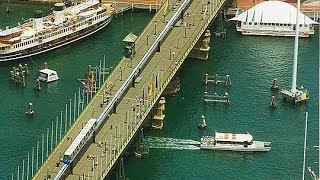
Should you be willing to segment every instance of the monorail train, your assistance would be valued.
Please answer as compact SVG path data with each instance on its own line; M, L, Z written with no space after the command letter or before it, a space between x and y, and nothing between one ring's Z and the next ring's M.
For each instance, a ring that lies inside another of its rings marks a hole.
M63 160L61 161L65 164L63 166L58 173L54 178L54 180L59 180L64 174L69 165L70 165L77 155L92 136L97 126L97 119L92 119L94 118L90 119L89 120L77 136L69 147L64 154Z
M174 15L166 25L163 30L156 39L155 41L149 49L136 66L133 71L122 85L98 118L89 120L76 138L72 143L65 153L63 159L64 166L63 166L53 180L57 180L61 178L65 172L68 166L69 166L86 143L92 136L97 127L99 127L109 114L116 104L116 102L126 91L134 81L140 71L145 65L148 61L150 57L155 50L159 44L166 36L175 22L180 18L185 9L189 4L192 0L184 0L177 11Z
M64 154L63 161L64 164L70 164L74 159L86 143L92 136L94 132L97 125L97 119L90 119L86 124L84 127L77 136L69 147Z

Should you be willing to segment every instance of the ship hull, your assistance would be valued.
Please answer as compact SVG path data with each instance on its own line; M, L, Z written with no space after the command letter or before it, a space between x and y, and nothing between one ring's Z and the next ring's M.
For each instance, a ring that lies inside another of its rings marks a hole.
M77 32L81 32L76 35L76 32L73 34L63 37L63 39L58 42L52 42L52 41L33 47L16 52L11 53L7 54L0 54L0 62L3 62L16 60L25 58L29 58L32 56L36 55L56 49L74 42L84 38L93 34L105 27L110 23L114 15L110 15L103 21L91 26L90 29L81 31L77 31Z
M232 144L215 144L215 145L212 143L201 143L200 145L200 149L208 150L225 151L231 151L250 152L264 152L272 150L270 146L271 142L254 141L252 145L248 145L246 148L244 145Z

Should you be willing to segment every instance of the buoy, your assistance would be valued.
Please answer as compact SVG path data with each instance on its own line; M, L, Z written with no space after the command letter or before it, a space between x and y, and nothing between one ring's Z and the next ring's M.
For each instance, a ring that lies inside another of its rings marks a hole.
M202 114L201 119L199 123L198 128L202 129L206 128L205 116L203 115Z
M272 84L271 89L275 91L279 90L279 88L277 79L274 79Z
M271 99L270 105L269 106L273 108L276 107L276 103L275 96L272 96Z
M29 103L28 108L28 112L27 110L26 115L29 115L30 116L34 114L33 107L32 103Z

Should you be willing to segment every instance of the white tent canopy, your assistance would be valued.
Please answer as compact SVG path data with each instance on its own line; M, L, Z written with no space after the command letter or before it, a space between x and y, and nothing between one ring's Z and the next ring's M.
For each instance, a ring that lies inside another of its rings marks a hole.
M237 16L229 20L231 20L245 22L250 22L271 23L294 24L296 24L296 11L297 11L296 7L295 7L290 4L284 2L278 1L267 1L260 3L251 8ZM317 22L311 19L305 15L303 13L299 12L299 23L302 24L318 24Z

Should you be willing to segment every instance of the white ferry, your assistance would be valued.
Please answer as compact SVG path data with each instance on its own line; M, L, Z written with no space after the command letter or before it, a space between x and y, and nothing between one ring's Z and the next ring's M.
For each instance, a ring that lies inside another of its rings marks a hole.
M297 8L287 3L280 1L265 1L258 4L244 12L240 14L236 13L236 16L229 21L236 21L236 30L244 35L254 35L277 36L295 36L295 29L298 28L299 33L299 37L309 37L310 34L314 34L314 25L318 24L318 23L299 11L298 16L300 24L296 27L296 22Z
M110 4L102 4L96 0L92 0L66 8L64 3L55 3L53 13L45 17L42 17L42 11L36 11L33 18L28 22L15 27L0 31L0 61L8 61L28 57L55 49L83 38L96 32L109 24L113 16L114 10Z
M200 149L214 150L235 151L247 151L251 152L256 151L270 151L271 147L270 146L271 142L253 141L253 137L249 133L245 134L226 133L222 133L216 132L214 136L204 136L201 138Z

